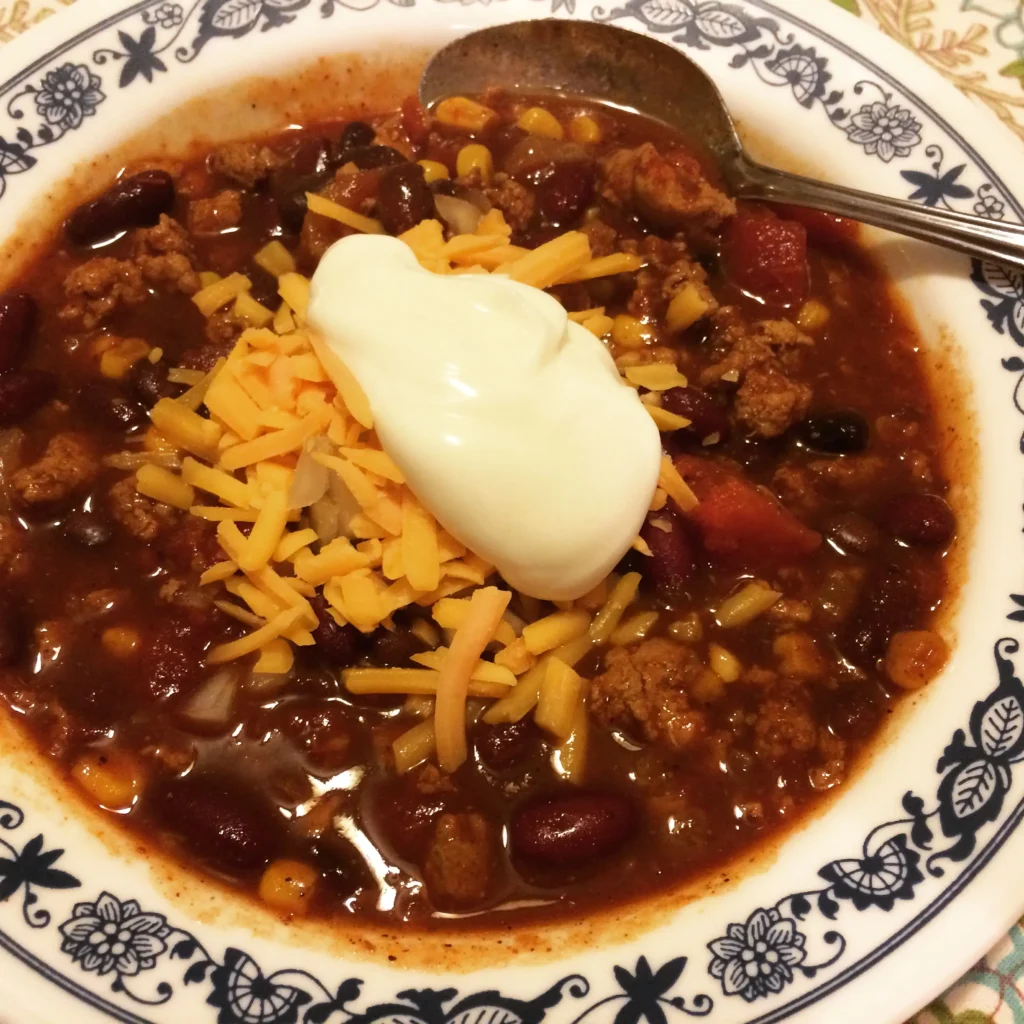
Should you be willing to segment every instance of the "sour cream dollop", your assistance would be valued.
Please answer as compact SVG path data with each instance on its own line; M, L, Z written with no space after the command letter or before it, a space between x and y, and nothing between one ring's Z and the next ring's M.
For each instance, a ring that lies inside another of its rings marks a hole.
M354 235L335 243L322 258L312 280L308 321L357 378L370 402L380 443L404 473L410 488L449 533L496 567L510 585L533 597L554 600L578 598L602 580L636 539L656 486L660 459L659 432L633 389L623 383L605 346L586 329L569 320L561 304L541 290L495 275L438 275L423 269L405 243L387 236Z

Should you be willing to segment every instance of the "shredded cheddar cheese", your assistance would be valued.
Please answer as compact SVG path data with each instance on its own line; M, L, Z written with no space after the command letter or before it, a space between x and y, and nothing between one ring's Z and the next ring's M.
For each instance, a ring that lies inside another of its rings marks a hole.
M404 608L421 609L411 628L430 649L413 657L416 668L351 668L341 674L350 692L407 694L425 703L420 722L394 743L396 768L403 772L435 752L442 770L453 772L466 757L467 697L494 700L484 717L489 722L514 721L529 713L579 761L585 718L586 686L572 667L594 644L608 640L637 591L638 575L610 576L588 594L545 616L542 603L518 594L515 614L507 612L511 591L488 585L495 568L447 533L407 485L403 472L378 441L368 399L351 371L306 323L310 284L287 249L275 239L255 254L256 265L277 278L280 305L256 302L247 276L204 273L193 303L207 318L227 309L245 327L231 352L208 372L173 368L168 378L189 388L182 396L155 404L140 460L130 464L139 493L214 523L224 557L200 575L200 585L218 590L213 604L248 632L207 652L211 666L252 656L256 673L290 673L296 647L312 645L320 620L312 602L320 593L332 622L364 632L396 628L391 617ZM594 259L586 234L570 231L532 250L510 244L512 229L497 207L481 217L474 232L449 236L439 220L425 220L401 236L423 267L438 274L497 273L538 288L638 270L642 258L622 252ZM674 364L626 366L623 383L647 391L648 410L663 430L678 429L689 422L660 408L660 393L687 383ZM670 500L685 511L697 500L667 457L651 507L659 510ZM310 193L307 208L357 231L380 233L380 222ZM568 315L600 337L611 333L613 321L600 306Z

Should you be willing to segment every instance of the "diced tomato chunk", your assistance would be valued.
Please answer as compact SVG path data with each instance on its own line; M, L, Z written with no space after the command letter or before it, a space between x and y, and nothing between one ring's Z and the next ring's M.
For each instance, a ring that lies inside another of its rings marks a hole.
M409 96L403 101L401 106L402 124L406 134L413 145L419 148L427 144L430 132L430 116L416 96Z
M806 526L773 497L726 467L708 460L684 455L676 459L676 467L697 496L699 504L687 514L699 533L705 551L714 561L734 565L766 567L801 558L814 552L821 544L820 534Z
M739 287L773 305L792 306L803 304L807 296L809 287L809 267L807 257L807 231L804 225L791 220L781 220L765 207L742 206L736 216L727 223L722 239L722 257L726 275Z
M801 223L806 229L810 239L819 243L849 245L857 240L859 229L858 222L821 211L803 207L791 206L787 204L775 204L773 207L780 217Z

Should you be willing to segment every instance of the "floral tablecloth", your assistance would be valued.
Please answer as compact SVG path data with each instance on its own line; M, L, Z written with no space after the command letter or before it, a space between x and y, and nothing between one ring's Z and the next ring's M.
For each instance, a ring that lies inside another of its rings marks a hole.
M975 101L988 107L1020 138L1024 157L1024 0L830 0L896 39ZM953 988L918 1014L910 1024L1024 1024L1024 920ZM53 14L75 0L0 0L0 46ZM806 0L821 4L829 0Z

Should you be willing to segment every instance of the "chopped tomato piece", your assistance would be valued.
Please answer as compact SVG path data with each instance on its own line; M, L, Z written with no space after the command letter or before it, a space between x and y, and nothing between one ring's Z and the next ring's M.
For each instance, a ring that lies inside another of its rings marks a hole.
M765 207L743 206L732 220L727 223L722 240L722 257L726 275L739 287L773 305L792 306L803 304L807 296L809 287L809 268L807 258L807 231L804 225L791 220L781 220Z
M411 143L415 146L425 146L429 138L431 123L430 115L415 96L405 98L401 106L402 126Z
M706 552L716 561L748 566L765 566L805 556L816 550L821 544L821 535L804 525L775 498L724 466L705 459L684 455L676 459L676 467L698 497L699 503L687 516L697 529Z
M784 219L798 222L806 228L809 238L813 241L826 244L843 244L848 245L856 242L859 230L858 222L821 211L803 207L792 206L785 204L774 204L774 210Z

